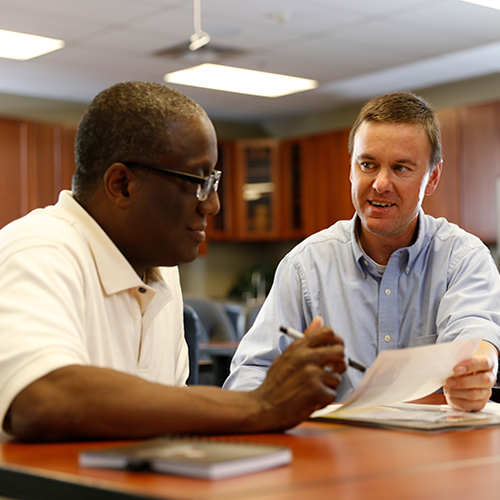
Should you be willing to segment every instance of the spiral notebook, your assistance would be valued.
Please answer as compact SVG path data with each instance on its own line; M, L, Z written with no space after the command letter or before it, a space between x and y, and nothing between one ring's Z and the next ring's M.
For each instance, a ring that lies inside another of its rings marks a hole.
M219 479L227 477L246 474L288 464L292 461L292 452L288 447L263 444L192 438L165 437L142 442L138 444L81 452L79 456L79 466L88 467L143 470L208 479Z

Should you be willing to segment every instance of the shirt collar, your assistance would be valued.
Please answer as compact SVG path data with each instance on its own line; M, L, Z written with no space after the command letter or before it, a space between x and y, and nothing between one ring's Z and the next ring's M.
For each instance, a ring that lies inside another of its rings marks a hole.
M424 244L426 237L426 224L427 222L422 208L419 209L417 228L417 240L410 246L399 250L406 250L404 252L407 256L407 261L405 264L406 272L410 271L418 255ZM350 226L352 247L356 262L360 270L365 277L367 268L366 259L364 254L362 251L358 241L359 227L361 222L359 217L356 212L351 220L351 228Z
M96 267L103 289L107 295L115 294L132 288L145 289L144 296L151 294L150 301L155 292L151 287L146 285L137 274L128 261L101 227L79 203L74 198L73 194L69 191L64 191L60 194L58 205L73 216L83 228L83 235L86 239L95 262Z

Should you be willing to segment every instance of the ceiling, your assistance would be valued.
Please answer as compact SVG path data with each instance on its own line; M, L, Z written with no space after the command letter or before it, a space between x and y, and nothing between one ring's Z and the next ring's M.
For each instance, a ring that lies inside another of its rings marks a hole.
M0 0L0 28L62 39L67 43L64 49L27 61L0 59L0 92L87 103L101 90L114 83L127 80L145 80L161 82L163 74L204 62L212 62L315 79L319 81L318 89L279 98L266 98L173 85L200 103L212 118L239 121L254 121L303 115L343 107L389 91L417 89L500 72L500 11L454 0L201 0L203 29L213 38L206 49L178 58L155 55L163 50L187 43L193 31L193 0ZM237 54L215 59L209 49L234 49Z

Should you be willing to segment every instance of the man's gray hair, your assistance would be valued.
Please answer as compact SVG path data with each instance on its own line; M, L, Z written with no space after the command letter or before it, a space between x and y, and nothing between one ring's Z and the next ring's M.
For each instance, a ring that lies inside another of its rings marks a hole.
M156 164L160 153L165 153L169 147L169 123L199 118L205 114L204 110L195 102L180 92L164 85L151 82L125 82L114 85L98 94L94 99L80 121L76 137L75 153L76 171L72 183L72 189L76 196L83 200L92 195L101 183L107 169L115 162L125 161Z

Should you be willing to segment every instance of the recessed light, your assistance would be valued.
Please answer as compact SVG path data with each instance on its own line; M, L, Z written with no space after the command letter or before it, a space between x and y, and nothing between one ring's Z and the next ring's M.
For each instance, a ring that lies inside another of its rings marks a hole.
M482 6L500 10L500 0L461 0L468 3L476 4Z
M0 57L4 58L20 60L28 60L59 49L65 46L65 41L35 35L13 32L12 31L0 30Z
M164 82L238 93L267 97L278 97L313 89L318 86L318 82L315 80L239 68L207 63L164 75Z

